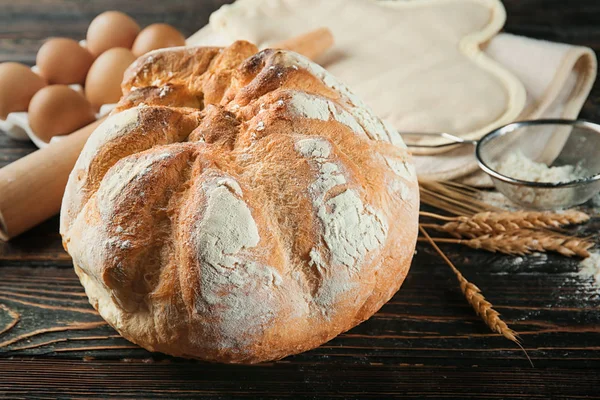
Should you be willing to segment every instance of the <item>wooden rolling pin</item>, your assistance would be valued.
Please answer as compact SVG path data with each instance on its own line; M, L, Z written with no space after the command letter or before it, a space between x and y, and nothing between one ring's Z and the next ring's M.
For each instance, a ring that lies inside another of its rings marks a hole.
M293 51L303 55L311 60L315 60L329 50L334 45L334 40L332 32L327 28L320 28L315 30L286 40L275 44L270 47L277 49L283 49Z
M7 240L31 228L58 213L69 175L87 139L104 118L86 126L58 141L53 142L45 148L36 151L0 169L0 239Z
M0 169L0 239L5 241L26 231L58 213L68 178L83 147L88 138L102 120L99 120L73 133L61 140L53 142L45 148L36 151ZM271 47L295 51L311 59L315 59L327 51L333 44L333 36L327 28L322 28L281 42Z

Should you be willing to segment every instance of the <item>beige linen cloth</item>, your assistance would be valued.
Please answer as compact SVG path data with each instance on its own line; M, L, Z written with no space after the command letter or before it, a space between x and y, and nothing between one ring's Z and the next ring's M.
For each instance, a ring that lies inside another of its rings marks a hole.
M532 39L504 33L500 33L492 39L485 48L486 54L513 73L526 88L526 105L517 119L524 120L547 118L576 119L595 81L597 70L597 62L594 52L588 48ZM483 172L479 171L473 160L473 149L470 145L463 148L446 153L442 163L440 159L432 160L427 156L416 157L425 177L430 174L432 179L448 179L459 178L462 182L478 186L491 186L491 181ZM425 167L434 160L439 167L431 168Z
M402 132L449 132L468 139L478 139L493 129L516 120L544 118L576 118L596 78L596 57L590 48L553 43L500 33L506 19L506 14L500 0L239 0L233 4L225 6L211 15L209 24L189 39L188 45L226 45L238 39L246 39L266 48L271 43L325 26L331 29L335 38L335 48L318 61L344 82L394 128ZM419 177L431 179L458 179L483 187L491 182L479 171L473 155L473 147L468 145L450 151L419 148L414 151ZM440 144L446 139L425 137L410 144Z

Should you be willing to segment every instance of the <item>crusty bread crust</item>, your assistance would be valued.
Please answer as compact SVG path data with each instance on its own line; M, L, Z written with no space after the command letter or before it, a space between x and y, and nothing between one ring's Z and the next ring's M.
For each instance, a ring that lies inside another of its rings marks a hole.
M61 235L92 305L125 338L149 350L219 362L248 363L277 359L314 348L369 318L398 290L408 271L416 243L418 216L418 190L415 172L401 138L376 117L340 83L319 66L294 53L277 50L261 51L247 42L238 42L227 48L181 48L155 51L142 57L129 68L123 83L124 95L117 109L91 136L70 176L61 212Z

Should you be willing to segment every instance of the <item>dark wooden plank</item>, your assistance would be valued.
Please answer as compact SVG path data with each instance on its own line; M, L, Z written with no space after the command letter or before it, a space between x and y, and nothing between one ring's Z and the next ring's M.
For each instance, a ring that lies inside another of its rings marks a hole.
M55 218L9 243L0 244L0 398L93 398L120 397L297 398L491 398L598 398L600 379L600 297L576 276L579 261L553 255L515 258L463 249L452 245L444 247L468 279L476 283L512 327L521 333L524 345L537 367L531 370L521 350L503 338L490 332L465 302L451 272L427 245L420 244L410 273L400 292L368 321L315 350L280 361L251 367L214 365L150 353L123 340L91 309L57 233L58 222ZM171 22L188 35L203 25L211 12L226 1L192 1L44 0L0 1L0 61L11 60L32 64L41 41L51 34L83 39L88 22L98 13L107 9L120 9L134 16L143 25L159 21ZM507 31L528 36L600 48L600 3L596 0L504 0L508 12ZM0 134L0 167L35 149L30 143L15 142ZM600 121L600 86L597 82L582 115ZM600 220L596 220L578 233L597 236Z
M458 399L575 399L579 398L600 399L597 389L600 373L578 370L537 370L514 368L464 368L403 365L390 366L374 364L365 367L361 365L327 363L322 365L278 362L256 366L228 366L191 362L175 364L168 362L148 363L136 362L122 363L91 360L78 365L66 360L38 360L22 359L17 362L0 360L0 390L9 398L104 398L110 397L147 398L160 396L170 398L282 398L303 399L326 398L349 399L433 398ZM5 374L12 370L22 378L15 381ZM346 382L344 386L331 385L340 381ZM290 382L296 387L293 392L289 390Z
M6 135L0 129L0 168L28 154L37 149L33 143L22 141L17 141L10 138Z
M58 231L59 218L57 216L41 224L25 234L12 240L8 243L0 242L0 266L16 265L37 266L59 266L72 268L71 258L62 247L62 239Z
M69 37L77 40L84 39L87 28L91 20L100 13L107 10L117 10L125 12L135 18L142 27L157 22L164 22L174 25L188 37L208 22L209 14L223 4L229 3L233 0L213 0L191 1L184 0L154 1L131 1L109 0L94 1L82 0L21 0L17 1L1 0L0 8L0 61L17 61L31 64L35 64L35 55L42 41L51 36Z

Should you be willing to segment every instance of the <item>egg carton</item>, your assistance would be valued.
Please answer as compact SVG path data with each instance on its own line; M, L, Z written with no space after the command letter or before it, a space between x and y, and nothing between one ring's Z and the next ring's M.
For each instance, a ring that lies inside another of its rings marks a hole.
M8 114L6 120L0 119L0 130L6 133L6 135L15 140L22 141L31 141L39 148L43 148L56 141L68 135L56 136L51 139L49 143L47 143L38 137L33 131L29 123L28 112L23 111L21 112L13 112ZM116 106L116 104L106 104L100 107L99 111L96 115L96 120L110 113ZM82 86L78 84L67 85L75 91L83 95L84 91ZM35 73L39 75L39 70L36 65L30 68ZM82 39L79 43L82 47L86 48L86 41Z

